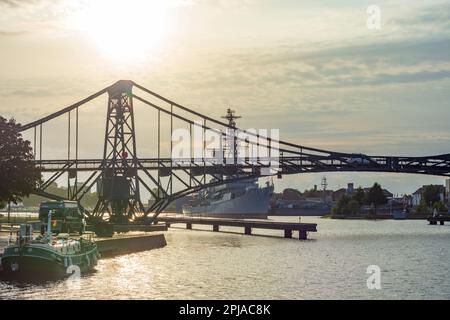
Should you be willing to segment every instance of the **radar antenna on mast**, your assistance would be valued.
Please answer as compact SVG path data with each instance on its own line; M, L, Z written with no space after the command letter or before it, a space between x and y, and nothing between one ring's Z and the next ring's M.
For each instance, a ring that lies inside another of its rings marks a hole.
M221 118L226 119L228 120L229 124L230 127L235 128L236 126L236 121L234 120L239 119L243 117L235 115L235 113L236 111L229 108L227 109L227 113L226 115L221 117Z

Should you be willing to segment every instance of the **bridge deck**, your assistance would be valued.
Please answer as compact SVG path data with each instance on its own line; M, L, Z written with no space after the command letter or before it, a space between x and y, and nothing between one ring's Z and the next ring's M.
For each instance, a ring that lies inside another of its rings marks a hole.
M219 226L236 227L243 227L246 235L251 235L252 229L262 229L283 230L285 231L284 236L287 238L292 238L292 231L299 231L299 239L306 240L308 232L317 232L317 224L313 223L303 223L279 222L260 220L250 220L236 219L216 218L194 217L188 217L180 215L176 216L161 216L157 217L157 221L166 223L169 228L171 224L177 224L179 223L186 224L187 229L192 229L192 225L196 224L199 225L209 225L213 226L213 231L219 231Z

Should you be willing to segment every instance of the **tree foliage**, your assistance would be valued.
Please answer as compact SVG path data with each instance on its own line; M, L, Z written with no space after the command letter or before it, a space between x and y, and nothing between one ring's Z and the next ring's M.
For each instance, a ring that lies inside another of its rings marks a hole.
M360 206L364 205L366 203L367 199L364 189L363 190L360 186L356 191L356 192L353 197L354 200L358 202Z
M362 205L373 205L374 213L375 213L378 206L382 205L387 203L387 198L383 190L379 184L375 183L368 191L366 191L360 187L351 195L344 194L337 202L336 205L333 209L333 214L340 215L354 215L360 213Z
M340 215L354 215L360 212L360 206L359 202L352 197L347 195L343 195L338 201L337 205L333 208L333 214Z
M380 205L386 204L387 202L387 198L383 191L383 190L380 185L381 184L375 183L374 184L369 191L367 195L367 202L375 207L375 213L377 208Z
M322 196L322 190L312 189L305 189L304 193L303 191L303 196L307 198L317 198Z
M32 161L34 157L32 151L31 145L29 141L23 139L22 135L18 131L20 124L17 124L14 119L8 120L0 116L0 202L11 202L16 203L24 197L29 195L37 186L41 179L41 175Z
M434 206L434 204L441 201L440 195L441 191L441 189L436 185L429 185L424 187L423 192L423 200L426 206Z
M415 212L418 214L425 214L430 213L430 210L424 202L422 201L420 204L415 207Z
M80 203L84 208L89 209L93 209L98 201L97 192L86 192L82 199ZM28 197L23 198L23 202L25 207L37 207L40 203L44 201L48 201L47 198L35 195L31 195ZM46 191L52 194L63 197L67 197L67 187L62 186L58 186L56 182L52 182L47 188Z
M433 209L436 209L437 212L447 212L448 210L448 209L444 202L440 201L433 203Z

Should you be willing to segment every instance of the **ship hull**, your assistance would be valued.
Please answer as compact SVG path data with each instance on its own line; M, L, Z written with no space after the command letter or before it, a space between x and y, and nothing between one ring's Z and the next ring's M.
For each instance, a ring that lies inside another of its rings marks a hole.
M98 255L96 246L91 250L82 253L71 255L62 255L58 253L41 247L29 246L22 247L19 251L17 246L13 246L6 249L1 258L1 267L0 278L7 280L21 280L32 281L53 280L65 278L71 275L76 269L68 267L78 267L81 273L85 273L91 271L97 263L97 257Z
M2 257L2 265L1 278L5 280L37 280L35 281L44 280L55 280L63 278L66 276L66 269L63 265L41 257L19 256Z
M273 190L272 186L267 188L249 190L242 196L230 200L218 201L205 206L193 206L185 205L183 208L183 213L189 216L211 217L232 218L266 219L269 212L269 203Z

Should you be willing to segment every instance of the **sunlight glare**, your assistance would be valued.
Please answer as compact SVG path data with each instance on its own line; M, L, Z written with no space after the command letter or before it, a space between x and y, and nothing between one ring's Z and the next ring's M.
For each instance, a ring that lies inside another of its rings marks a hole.
M168 8L167 1L161 0L91 0L87 1L77 1L78 8L68 17L66 22L70 27L81 31L87 34L100 49L109 56L122 62L133 62L134 60L143 58L159 47L162 41L167 34L169 24L168 19Z

